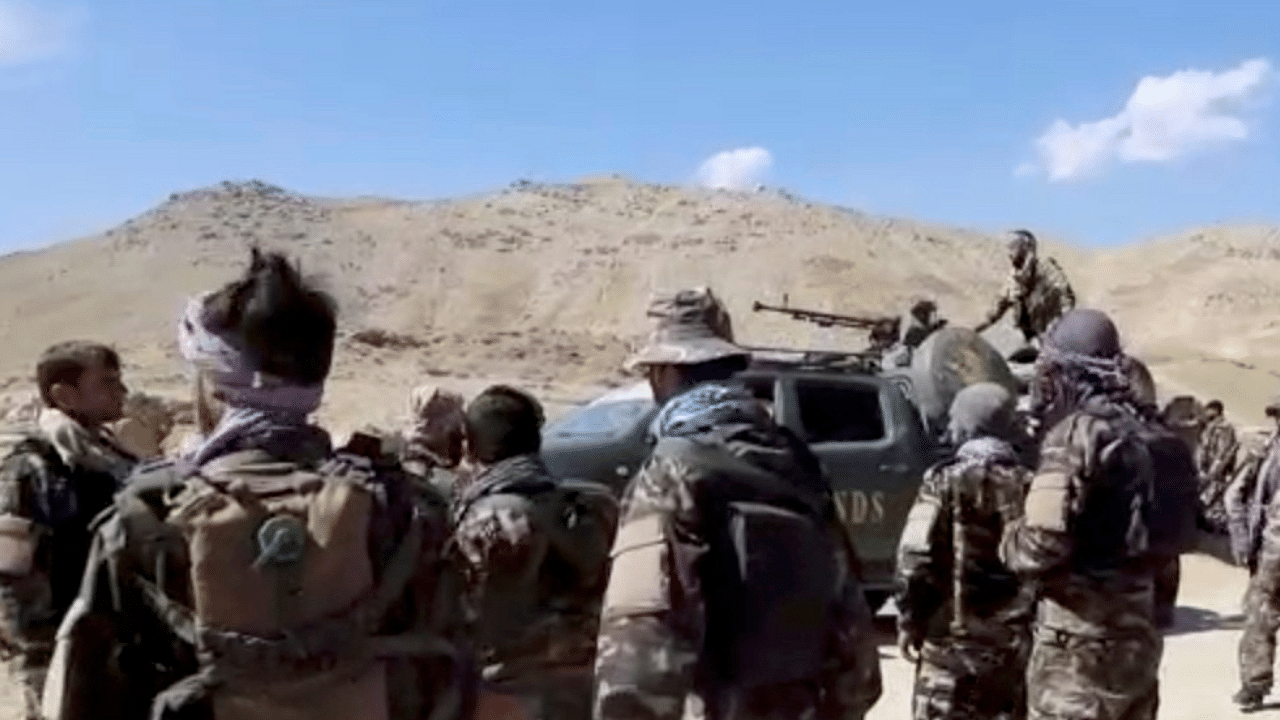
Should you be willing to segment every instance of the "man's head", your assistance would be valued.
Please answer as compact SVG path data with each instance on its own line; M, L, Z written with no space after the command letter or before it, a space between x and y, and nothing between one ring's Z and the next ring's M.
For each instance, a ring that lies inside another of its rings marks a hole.
M179 344L185 358L197 372L197 403L206 405L205 411L219 414L222 405L260 410L307 414L318 408L324 383L331 367L336 329L336 306L329 296L309 284L281 253L262 253L254 247L249 268L241 277L217 290L192 300L179 327Z
M949 418L948 437L954 445L959 446L971 440L987 437L1012 442L1018 439L1016 409L1016 398L1004 386L989 382L980 382L965 387L955 396L950 409Z
M1036 377L1032 389L1032 405L1043 429L1047 429L1091 398L1102 396L1113 397L1155 412L1134 389L1131 377L1135 370L1135 364L1123 354L1117 328L1105 313L1092 309L1076 308L1062 316L1045 335L1042 349L1037 362Z
M1007 248L1010 260L1015 268L1022 268L1027 261L1035 257L1037 248L1037 241L1035 237L1030 231L1023 229L1009 231L1007 239Z
M750 359L750 353L734 344L729 314L709 288L702 287L656 296L651 302L648 315L657 321L647 345L627 362L628 369L644 368L657 401L660 405L681 392L702 383L727 379L746 368Z
M544 417L540 403L528 393L506 385L496 385L488 388L473 399L466 409L465 421L467 437L467 452L472 461L481 465L490 465L515 456L540 452Z
M1271 400L1265 408L1265 415L1269 418L1276 424L1277 428L1280 428L1280 395Z
M929 323L934 317L937 311L937 307L935 301L929 298L921 297L913 298L910 310L911 315L918 321L922 323Z
M96 427L121 419L127 390L121 378L121 366L118 354L111 348L101 344L79 341L71 341L54 345L46 350L37 363L36 374L41 399L47 407L56 408L87 427Z
M1220 400L1214 399L1208 402L1204 408L1203 414L1206 421L1213 421L1223 416L1224 412L1224 405Z

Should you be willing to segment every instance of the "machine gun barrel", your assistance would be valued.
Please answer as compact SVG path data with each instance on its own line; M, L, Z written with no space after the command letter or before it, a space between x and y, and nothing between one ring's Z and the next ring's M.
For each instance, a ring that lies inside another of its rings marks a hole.
M870 329L879 327L886 322L892 322L897 318L871 318L846 315L766 304L756 300L753 305L753 312L764 311L775 312L789 315L795 319L811 322L823 327L837 326L864 329Z

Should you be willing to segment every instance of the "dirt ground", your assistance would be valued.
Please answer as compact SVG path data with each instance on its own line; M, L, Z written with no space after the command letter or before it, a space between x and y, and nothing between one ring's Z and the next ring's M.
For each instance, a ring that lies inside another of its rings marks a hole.
M1246 585L1246 572L1207 555L1196 554L1183 557L1183 578L1178 600L1175 627L1166 633L1166 646L1161 668L1161 707L1158 720L1220 720L1237 716L1238 712L1229 700L1238 687L1235 657L1242 619L1240 604ZM898 654L893 637L893 609L891 604L877 617L877 628L881 637L881 660L885 686L882 698L869 715L868 720L904 720L910 717L912 667ZM8 678L0 678L0 720L20 720L18 690ZM1280 718L1280 699L1278 699L1250 718Z

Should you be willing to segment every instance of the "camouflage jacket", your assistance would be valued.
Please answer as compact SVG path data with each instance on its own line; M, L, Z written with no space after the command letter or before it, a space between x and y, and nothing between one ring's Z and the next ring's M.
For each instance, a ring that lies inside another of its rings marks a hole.
M299 628L285 651L276 648L276 641L199 625L193 615L195 589L190 586L190 549L166 517L174 506L196 488L191 481L191 469L181 463L159 462L143 465L96 524L92 550L79 597L62 628L45 691L45 707L54 709L50 720L158 718L211 717L223 671L234 677L261 662L270 672L301 673L331 667L331 661L350 662L360 649L346 644L344 617ZM368 607L387 608L378 616L359 615L358 625L369 627L390 650L377 655L385 665L389 720L425 720L428 716L462 720L474 710L476 689L469 626L460 602L461 572L447 549L450 528L447 499L427 487L417 485L384 456L319 453L319 442L282 454L248 450L252 457L236 463L287 465L326 472L347 472L366 480L376 499L367 538L375 580ZM319 653L322 661L304 660L298 671L271 659L299 651ZM402 590L384 597L383 580ZM430 651L412 650L430 636ZM205 665L201 655L217 658L218 666ZM237 473L235 462L218 472Z
M604 599L596 665L595 720L679 720L686 712L712 720L860 719L881 696L881 678L870 613L853 570L858 562L852 545L836 517L827 484L820 485L828 501L830 531L840 538L836 560L843 575L836 601L840 611L824 675L802 682L742 690L728 710L715 702L727 689L709 677L708 658L716 649L707 646L708 620L706 565L718 505L733 484L702 463L690 449L712 446L798 483L820 475L815 458L798 456L807 449L779 441L776 431L758 427L733 436L723 434L694 440L661 440L625 492L609 585Z
M1037 624L1051 629L1084 636L1109 636L1150 633L1153 628L1154 561L1141 546L1142 540L1130 538L1132 500L1126 501L1107 477L1118 470L1102 453L1119 434L1113 420L1095 413L1076 411L1051 428L1043 439L1040 462L1028 489L1024 515L1005 530L1000 555L1008 567L1038 585Z
M552 503L557 480L551 476L538 455L521 455L501 461L478 472L454 500L454 541L465 564L465 597L477 634L477 643L487 681L497 683L510 680L522 684L536 673L570 667L589 667L594 656L599 607L598 598L557 597L547 572L556 559L552 533L557 509Z
M1012 447L989 438L966 443L957 457L928 469L900 540L897 563L899 630L914 639L952 637L1006 647L1020 627L1029 624L1031 607L1023 582L999 560L999 547L1004 528L1022 515L1026 483L1031 473L1019 464Z
M1226 483L1234 469L1234 463L1239 446L1234 427L1223 418L1219 417L1205 426L1200 435L1196 450L1196 464L1201 476L1216 483Z
M1016 309L1016 325L1025 333L1038 336L1046 331L1053 321L1075 307L1076 301L1074 292L1062 269L1053 258L1037 256L1022 269L1011 273L1001 294L986 320L987 325L995 323L1010 309Z
M1267 518L1267 509L1280 490L1280 430L1271 434L1265 443L1247 453L1241 462L1225 493L1224 502L1233 553L1238 561L1250 566L1254 565L1262 545L1262 538Z
M31 571L23 577L0 575L0 644L5 652L47 653L52 647L53 632L77 594L90 548L92 518L109 505L122 477L121 469L137 461L104 438L100 446L85 448L97 439L61 413L45 409L40 415L41 424L12 429L24 440L17 440L8 456L0 460L0 515L31 521L38 537Z

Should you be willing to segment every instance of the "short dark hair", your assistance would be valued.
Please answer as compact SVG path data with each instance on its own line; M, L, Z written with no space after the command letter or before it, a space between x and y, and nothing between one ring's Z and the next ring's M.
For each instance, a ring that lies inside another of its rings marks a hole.
M46 349L37 362L36 373L38 389L41 399L46 406L51 408L55 406L52 396L52 388L58 384L77 386L84 372L92 368L100 368L111 371L119 371L121 363L118 353L110 347L102 344L78 340L72 340L56 344Z
M519 455L539 452L541 445L541 433L544 417L541 405L532 395L507 385L495 385L486 389L470 402L466 410L467 441L472 455L480 462L490 464Z
M1215 410L1221 413L1224 409L1223 403L1219 400L1215 399L1209 401L1205 406L1206 410Z
M275 252L264 253L253 246L250 266L241 278L229 283L214 293L206 306L210 329L224 334L243 351L256 370L302 384L315 384L325 380L331 368L336 330L337 305L331 297L308 282L283 254Z

